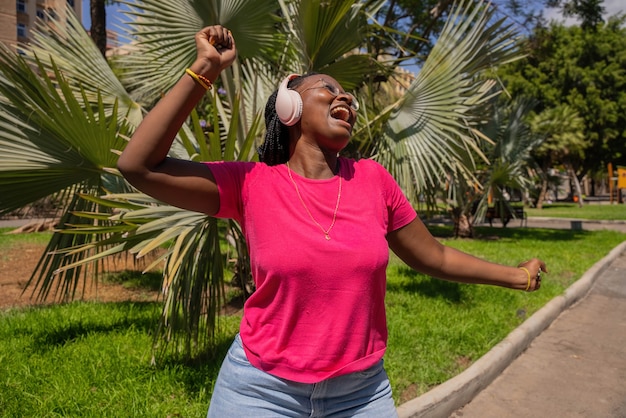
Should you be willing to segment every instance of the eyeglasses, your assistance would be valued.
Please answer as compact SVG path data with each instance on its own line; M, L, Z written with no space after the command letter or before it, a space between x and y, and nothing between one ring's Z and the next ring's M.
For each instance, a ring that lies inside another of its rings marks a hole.
M334 85L328 83L323 79L319 79L315 84L320 82L324 85L320 86L312 86L305 89L300 93L303 93L308 90L321 88L325 88L335 98L340 95L344 95L349 97L350 101L349 105L353 110L358 111L360 106L358 101L355 96L350 93L340 91L338 87Z

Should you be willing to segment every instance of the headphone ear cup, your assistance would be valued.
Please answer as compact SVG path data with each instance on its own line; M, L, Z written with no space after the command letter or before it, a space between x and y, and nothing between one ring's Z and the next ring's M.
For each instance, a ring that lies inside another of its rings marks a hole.
M289 89L287 85L289 81L299 76L298 74L291 74L282 81L278 89L275 108L280 121L287 126L293 126L299 121L302 113L302 100L300 95L297 91Z

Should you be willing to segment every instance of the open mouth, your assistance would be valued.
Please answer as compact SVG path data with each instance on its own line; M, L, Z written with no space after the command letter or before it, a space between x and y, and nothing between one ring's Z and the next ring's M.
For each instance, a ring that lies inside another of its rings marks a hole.
M330 111L330 116L336 119L344 121L350 123L351 113L348 107L344 106L338 106L334 108Z

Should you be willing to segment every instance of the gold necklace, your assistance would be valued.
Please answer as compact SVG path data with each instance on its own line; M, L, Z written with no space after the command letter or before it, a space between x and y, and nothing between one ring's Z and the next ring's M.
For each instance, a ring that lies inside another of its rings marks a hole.
M338 209L340 201L342 188L342 177L339 173L339 182L337 199L335 207L331 224L328 229L325 230L317 220L315 219L302 198L297 185L293 179L288 160L286 164L287 165L288 173L290 179L293 184L296 191L298 197L302 205L313 222L321 229L325 236L326 241L331 239L329 234L335 223Z

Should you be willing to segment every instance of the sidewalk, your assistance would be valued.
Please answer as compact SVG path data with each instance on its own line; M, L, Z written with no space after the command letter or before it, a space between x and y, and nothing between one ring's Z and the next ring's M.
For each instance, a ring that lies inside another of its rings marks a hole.
M598 277L589 294L581 301L561 314L552 325L532 342L529 348L483 391L467 405L453 413L451 417L475 418L540 417L626 417L626 252L622 252Z
M533 315L495 347L462 373L421 396L397 407L400 417L455 418L513 418L530 417L537 418L568 417L626 417L626 240L596 264L562 295L557 297Z

